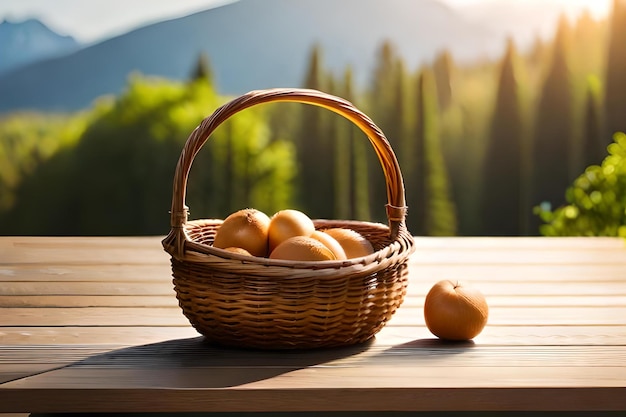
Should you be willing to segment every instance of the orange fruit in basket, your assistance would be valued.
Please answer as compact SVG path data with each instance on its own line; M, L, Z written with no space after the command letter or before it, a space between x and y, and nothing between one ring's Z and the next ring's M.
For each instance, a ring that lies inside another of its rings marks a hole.
M236 247L244 249L254 256L262 257L267 256L268 250L268 233L270 218L264 213L256 209L248 208L233 213L226 218L217 230L212 246L223 249L231 247Z
M343 260L347 259L346 253L343 248L335 238L324 232L319 230L315 230L310 236L324 244L327 248L331 250L337 260Z
M342 247L348 259L366 256L375 253L372 244L363 236L355 230L343 228L331 228L323 230L324 232L334 238Z
M478 335L486 325L488 317L488 305L484 296L479 290L466 285L448 280L442 280L435 284L427 294L424 305L424 316L427 327L434 335L442 339L459 341L472 339Z
M223 248L227 251L241 255L252 256L247 250L242 248L236 247L226 247L228 248Z
M298 261L317 261L334 260L336 259L332 251L319 241L309 236L294 236L283 241L272 251L269 257L272 259L278 259Z
M277 212L271 217L269 225L269 249L270 253L282 242L294 236L310 236L315 230L313 222L305 213L294 209L286 209Z

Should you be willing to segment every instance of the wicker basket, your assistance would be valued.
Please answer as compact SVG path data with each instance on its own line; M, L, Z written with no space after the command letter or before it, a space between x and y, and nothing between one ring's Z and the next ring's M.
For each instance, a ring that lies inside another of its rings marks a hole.
M407 260L414 247L413 240L404 223L406 211L403 181L397 160L385 136L369 117L358 110L348 101L315 90L301 89L271 89L250 92L231 101L218 109L193 131L182 150L175 172L171 213L171 231L163 241L163 247L171 256L173 282L180 307L190 322L209 342L233 347L272 349L296 349L341 346L364 342L380 331L402 303L406 293L408 271ZM373 245L376 253L365 257L340 261L302 262L243 256L213 247L212 242L222 220L208 219L189 221L185 198L187 180L193 159L213 131L223 122L236 113L251 106L268 102L297 102L315 105L336 112L354 123L367 135L379 158L385 175L388 198L387 213L389 225L351 220L314 220L316 228L345 227L361 232Z

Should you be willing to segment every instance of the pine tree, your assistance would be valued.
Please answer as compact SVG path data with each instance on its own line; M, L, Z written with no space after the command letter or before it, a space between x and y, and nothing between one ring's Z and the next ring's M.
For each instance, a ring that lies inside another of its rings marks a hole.
M346 128L346 137L348 144L349 153L350 181L350 209L348 217L352 219L367 220L371 219L369 200L369 183L368 154L371 154L371 146L368 139L351 121ZM349 66L345 68L343 84L343 97L347 100L355 104L356 95L354 91L354 80L352 68Z
M372 82L373 87L372 98L372 114L380 119L378 123L383 131L388 120L385 120L385 115L389 113L387 110L393 103L395 79L397 74L396 69L397 56L394 45L389 41L385 41L381 46L378 52L377 58L377 62L374 75Z
M332 218L335 205L333 189L333 181L334 163L332 154L333 148L332 138L327 135L328 117L333 116L329 111L316 106L303 104L300 113L300 129L297 140L298 150L299 178L299 194L300 208L310 216L316 218ZM323 91L326 90L325 80L322 62L322 51L320 45L315 45L311 51L308 68L304 83L304 87Z
M455 209L450 197L447 169L441 148L438 121L438 108L436 88L434 77L430 69L424 69L419 74L417 84L416 95L417 118L411 155L412 163L409 172L410 177L407 181L407 204L409 208L407 219L407 226L411 233L418 235L454 235L456 231L456 220Z
M190 77L190 81L194 82L200 80L207 81L210 85L214 85L214 76L213 72L208 55L203 50L199 55L195 65L191 73Z
M483 188L481 210L483 221L483 230L486 235L503 235L514 236L522 234L523 227L522 206L523 185L522 181L523 125L519 102L518 83L516 77L516 67L517 52L513 40L509 39L501 67L498 90L490 135L485 157L482 184Z
M570 171L570 165L574 149L573 119L571 78L569 66L569 26L566 19L563 15L559 23L553 47L551 67L543 85L542 92L537 109L536 121L532 152L532 182L530 208L526 211L531 215L530 224L530 233L534 234L538 233L539 220L537 216L532 215L532 207L539 205L555 207L565 203L565 191L575 176Z
M622 132L626 131L626 25L626 0L613 0L613 7L610 30L606 82L605 106L606 118L606 145L612 142L612 135L616 132L620 131Z
M452 104L452 82L454 65L452 57L448 50L445 50L437 55L433 64L433 69L437 88L438 100L440 110L446 110Z
M397 58L393 70L391 104L386 110L385 124L384 131L395 153L402 153L406 146L407 122L407 108L408 82L406 70L404 62L401 58Z
M381 46L377 55L377 62L372 83L372 89L370 99L370 107L368 114L387 137L393 149L397 152L398 145L396 139L398 138L396 121L397 116L394 107L397 103L395 98L398 86L397 57L393 44L386 40ZM373 221L386 221L385 205L387 201L387 196L384 175L377 156L372 152L368 152L368 158L367 163L369 170L370 185L369 189L370 201L370 210Z
M587 93L585 111L583 149L583 158L582 165L577 171L581 172L587 167L591 165L600 165L607 154L607 146L604 140L602 140L599 104L599 82L595 77L590 77L587 84Z

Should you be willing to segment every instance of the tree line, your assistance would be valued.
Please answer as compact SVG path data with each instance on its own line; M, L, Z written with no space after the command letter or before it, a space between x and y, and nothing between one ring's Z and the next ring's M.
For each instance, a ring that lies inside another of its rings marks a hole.
M368 89L355 99L384 131L397 154L405 179L409 209L407 221L410 230L419 235L520 235L555 234L555 226L546 227L544 223L558 216L557 210L571 200L573 182L587 167L600 166L607 156L615 134L626 130L626 18L626 4L614 0L614 9L609 21L594 20L587 12L571 23L565 16L560 17L554 39L547 41L538 38L530 50L521 53L511 38L500 61L458 65L448 51L443 51L431 62L411 72L388 41L378 51L377 64ZM345 82L351 80L349 68L343 77L328 73L321 65L322 50L313 48L305 85L344 94L354 88ZM612 224L626 224L626 214L616 217L601 207L611 206L613 211L624 213L626 195L614 198L609 186L597 183L586 192L595 193L597 215ZM369 193L369 212L378 220L381 215L375 203L384 199L382 179L373 176L375 159L367 159L370 186L361 194ZM311 118L311 125L304 128L301 138L328 137L323 132L324 124ZM614 233L616 227L594 227L575 232L581 234ZM320 150L310 149L304 155L320 155L314 161L321 160L330 147L320 143ZM606 180L618 185L619 168ZM333 182L328 179L323 188L331 189ZM562 233L575 234L571 227ZM343 180L354 177L340 175ZM306 157L300 163L306 167Z
M444 50L431 61L411 70L388 40L376 50L376 65L367 86L356 85L352 67L337 74L325 69L323 47L313 44L301 87L320 89L347 99L370 116L386 135L399 160L405 183L408 210L407 227L416 235L460 235L619 234L626 223L626 194L617 189L623 181L622 137L614 133L626 130L626 28L626 5L616 0L610 20L595 20L585 13L572 23L562 16L553 40L537 39L533 47L522 53L510 38L501 60L458 64L450 53ZM13 113L0 118L0 234L159 234L167 232L173 170L185 140L202 118L230 98L218 94L208 55L201 54L186 83L131 75L125 92L116 97L102 97L91 108L76 114ZM376 156L364 135L352 123L325 109L299 104L275 103L243 111L219 128L193 163L187 195L192 218L220 218L249 205L270 213L289 206L301 209L312 217L385 221L386 182Z

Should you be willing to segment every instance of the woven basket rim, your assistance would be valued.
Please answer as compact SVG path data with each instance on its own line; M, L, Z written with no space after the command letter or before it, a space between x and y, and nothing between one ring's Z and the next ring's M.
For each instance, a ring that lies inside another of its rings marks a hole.
M175 253L171 256L181 262L210 263L214 270L243 272L247 275L257 275L262 278L269 274L276 279L298 279L305 275L336 279L342 277L365 276L383 270L390 264L395 262L400 258L407 258L414 250L412 238L406 229L400 232L398 237L369 255L361 257L344 260L312 261L295 261L243 255L235 253L193 240L186 231L187 239L186 250L183 256ZM347 220L337 221L347 226L356 224L367 225L385 230L389 227L381 223ZM196 219L188 222L189 226L200 225L204 223L219 224L223 219ZM315 223L325 220L315 219ZM165 248L170 253L172 248Z

